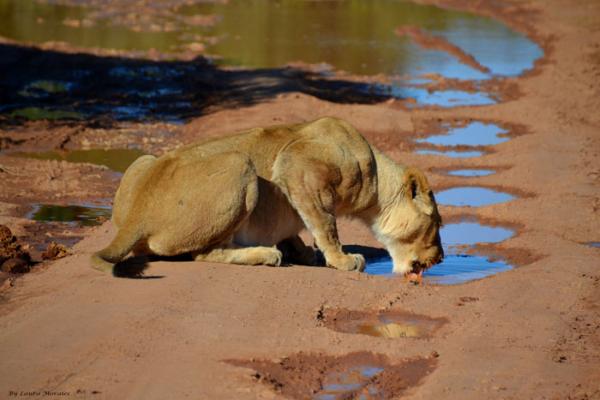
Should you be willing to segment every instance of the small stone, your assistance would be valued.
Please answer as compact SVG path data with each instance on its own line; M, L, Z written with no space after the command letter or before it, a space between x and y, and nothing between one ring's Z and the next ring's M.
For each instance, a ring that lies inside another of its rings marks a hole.
M563 363L567 361L567 357L563 355L559 355L554 357L554 361L558 363Z
M31 258L27 250L22 247L17 241L16 237L12 233L9 228L3 225L0 225L0 264L5 272L22 273L21 270L28 272L29 268L24 268L21 264L25 263L27 266L30 262ZM21 261L16 261L20 259Z
M59 259L65 257L71 253L64 245L53 242L51 242L48 246L45 252L42 253L42 259L47 260L54 260Z
M4 272L16 274L21 273L28 273L31 269L28 261L22 258L15 257L7 260L3 263L1 268Z
M11 231L8 227L4 225L0 225L0 243L10 243L14 240L14 236L13 236Z

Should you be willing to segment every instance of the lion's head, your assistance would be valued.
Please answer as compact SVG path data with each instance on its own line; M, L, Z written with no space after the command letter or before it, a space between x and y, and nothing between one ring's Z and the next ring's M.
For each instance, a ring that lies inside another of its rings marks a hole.
M439 232L442 223L433 194L425 176L421 171L415 168L405 168L403 172L402 183L392 198L388 200L382 209L377 222L376 232L379 240L385 245L393 260L393 272L405 274L413 273L420 274L426 269L442 261L444 255Z

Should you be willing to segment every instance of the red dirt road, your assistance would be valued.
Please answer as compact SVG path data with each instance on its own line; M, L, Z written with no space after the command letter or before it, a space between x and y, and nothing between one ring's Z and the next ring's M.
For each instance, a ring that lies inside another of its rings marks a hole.
M184 128L183 141L245 127L314 118L320 111L346 118L398 161L426 169L435 189L465 183L464 179L437 174L438 169L462 166L499 167L499 173L468 182L504 189L522 195L513 202L467 210L471 214L489 221L517 227L518 235L491 249L515 262L519 268L486 279L455 286L409 286L401 280L299 266L271 268L174 261L151 262L143 279L120 279L89 268L89 254L107 244L113 234L110 222L89 232L70 256L14 281L0 292L0 397L57 398L122 399L234 399L283 398L281 387L265 379L258 382L252 369L236 366L226 360L280 360L300 353L338 357L359 351L381 355L391 364L437 355L433 371L398 395L413 399L600 399L600 250L583 244L600 238L600 2L589 0L575 4L562 0L517 2L539 11L527 24L478 2L481 12L491 12L523 29L532 29L542 38L553 36L547 62L534 74L515 80L522 94L519 99L488 107L406 111L389 104L366 106L338 106L303 95L288 95L244 109L220 111L194 121ZM494 147L491 154L467 161L412 154L405 146L419 122L436 119L470 118L524 125L526 133ZM322 320L340 309L376 312L383 309L421 314L433 318L444 318L448 321L428 338L383 338L329 330ZM344 243L377 246L367 230L345 221L340 227ZM466 211L452 207L441 207L446 221ZM19 223L17 218L0 217L0 223ZM438 1L461 7L460 1Z

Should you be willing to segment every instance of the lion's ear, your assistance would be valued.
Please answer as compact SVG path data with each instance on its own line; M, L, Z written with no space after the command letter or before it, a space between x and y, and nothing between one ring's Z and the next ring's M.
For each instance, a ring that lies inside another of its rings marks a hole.
M433 195L425 176L418 168L407 168L405 178L405 191L407 196L419 210L426 214L431 216L434 211L434 204Z

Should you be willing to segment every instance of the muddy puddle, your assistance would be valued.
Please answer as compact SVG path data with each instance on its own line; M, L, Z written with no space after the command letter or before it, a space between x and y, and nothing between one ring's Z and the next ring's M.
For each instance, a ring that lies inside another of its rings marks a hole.
M480 82L497 77L517 76L532 68L536 60L543 55L542 49L528 38L493 19L464 12L394 0L371 1L367 0L323 2L286 0L276 2L265 0L214 2L169 0L141 10L136 2L109 2L100 6L75 0L59 2L41 1L0 0L0 35L13 40L30 43L60 42L80 48L159 52L174 57L186 53L207 55L218 65L254 68L278 68L297 62L318 65L317 73L327 77L335 70L361 75L385 75L392 78L388 84L364 85L363 91L405 99L415 99L415 105L430 105L446 107L494 104L497 97L477 89L463 90L456 87L442 90L432 90L423 86L433 82L427 76ZM178 97L182 109L188 103L180 87L171 85L160 89L153 88L139 89L133 96L144 99L145 104L128 109L136 114L147 115L160 107L151 101L168 96ZM18 90L25 96L59 94L77 87L77 82L64 80L49 87L39 76Z
M297 399L339 400L346 399L383 399L396 398L410 388L419 385L438 365L435 357L411 359L393 362L383 355L364 352L359 352L337 357L321 354L299 353L277 361L263 360L226 360L230 364L240 367L248 368L254 371L251 376L258 383L266 385L274 391L288 398Z
M466 186L464 187L455 187L441 191L435 194L435 197L438 204L449 206L458 206L462 207L466 206L471 207L477 207L502 203L513 200L515 197L510 194L483 187Z
M371 336L391 339L402 338L430 338L447 320L440 318L432 318L425 316L395 311L374 312L341 310L330 311L325 313L325 326L331 329L341 332L357 334L363 334Z
M93 226L101 224L111 217L111 208L107 206L70 205L36 204L31 212L26 216L36 221L47 222L61 222L70 224L76 226Z
M477 244L494 243L499 243L513 236L515 232L509 228L498 226L490 226L479 223L473 220L467 220L443 225L440 233L445 254L443 262L432 267L424 272L423 276L425 283L444 284L458 284L487 277L514 268L504 261L478 254L468 254L469 250ZM392 270L393 266L390 256L367 259L366 273L394 277Z
M91 149L89 150L50 151L42 152L29 152L13 153L12 155L20 157L47 160L59 160L77 163L87 163L105 166L114 171L122 173L139 157L146 154L139 149Z
M589 242L585 243L587 246L595 248L600 248L600 242Z

